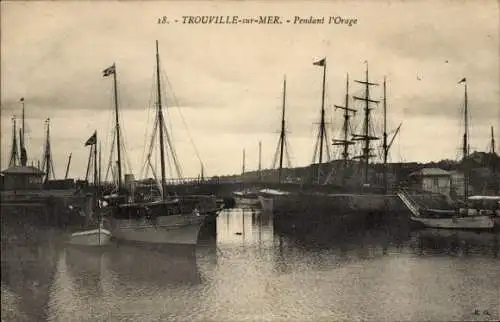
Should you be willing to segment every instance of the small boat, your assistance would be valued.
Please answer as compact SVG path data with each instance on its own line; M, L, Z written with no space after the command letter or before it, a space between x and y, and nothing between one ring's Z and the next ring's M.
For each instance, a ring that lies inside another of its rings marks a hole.
M485 229L491 229L495 226L494 216L491 214L487 214L482 212L466 211L463 208L455 209L450 206L448 209L432 209L421 205L405 191L403 189L397 193L398 196L411 212L410 220L415 223L419 223L425 227L432 228L457 229L476 229L480 230Z
M496 227L500 227L500 196L487 196L475 195L469 197L467 207L463 207L459 208L459 214L466 214L470 216L476 216L481 215L492 216Z
M272 189L263 189L258 192L258 199L260 203L261 209L265 212L271 212L271 214L274 210L274 202L277 197L289 194L288 192Z
M257 191L249 190L244 190L242 191L236 191L232 193L235 200L236 205L240 207L252 207L259 206L260 202L258 196L259 196Z
M416 201L406 190L400 190L397 195L412 213L410 218L413 222L422 223L425 227L436 228L461 229L476 229L480 230L493 229L495 225L495 219L498 218L498 212L492 208L488 210L482 208L484 201L489 198L482 196L472 196L468 197L470 176L470 169L466 169L464 173L465 177L464 192L464 199L459 201L462 205L458 207L450 205L444 205L438 209L434 209L427 207L421 202ZM463 78L458 84L465 83L464 92L464 114L465 126L463 140L463 162L469 158L468 129L468 110L467 87L466 78Z
M85 230L86 231L76 232L71 234L69 244L73 245L88 246L103 246L109 244L112 236L111 232L103 227L102 220L97 229Z

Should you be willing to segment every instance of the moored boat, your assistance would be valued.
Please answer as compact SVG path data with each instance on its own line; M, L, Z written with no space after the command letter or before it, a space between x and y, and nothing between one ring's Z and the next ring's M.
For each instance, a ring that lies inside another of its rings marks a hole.
M263 189L258 192L258 201L259 199L261 209L266 212L270 212L270 213L274 212L274 199L284 195L290 194L288 193L289 192L272 189Z
M365 96L355 98L365 103L362 134L351 134L350 118L357 111L348 105L351 99L349 92L349 78L347 74L345 106L334 106L344 111L343 138L333 140L333 145L339 145L343 147L342 160L334 160L339 164L343 164L338 178L333 178L333 172L328 175L326 168L334 168L324 164L323 152L326 152L326 160L331 160L326 133L324 100L326 69L326 57L312 64L323 68L323 91L320 125L313 161L310 167L311 173L308 182L302 182L297 185L297 189L288 189L287 193L263 193L261 199L264 208L272 208L273 212L278 215L275 221L297 228L324 226L329 226L329 231L336 229L363 227L367 224L382 220L382 213L395 213L404 209L395 195L387 194L388 188L385 171L389 149L399 131L399 126L390 139L386 129L385 78L384 82L384 187L372 185L369 173L369 160L376 156L373 153L374 148L370 147L371 141L379 139L371 133L371 127L370 103L378 102L369 97L369 86L378 85L369 81L367 65L365 81L355 81L365 85ZM349 147L355 144L355 140L363 144L362 155L350 157ZM363 171L351 173L351 179L347 174L358 167ZM282 118L282 137L284 137L284 112ZM342 183L332 184L341 178ZM360 159L359 163L350 159ZM280 179L279 185L284 187ZM319 158L315 162L317 154Z
M411 212L410 220L429 228L460 229L476 229L480 230L485 229L492 229L494 226L494 217L492 213L486 213L479 211L467 211L463 208L454 208L452 205L444 206L439 209L435 209L427 207L421 202L419 202L407 192L403 190L398 192L398 196L401 200Z
M121 169L120 148L118 148L118 184L119 192L115 198L109 198L111 212L109 216L110 226L110 231L114 238L125 241L161 244L196 245L198 240L198 235L201 228L207 221L213 221L213 217L217 215L218 209L215 196L209 195L169 195L166 191L166 169L164 151L164 140L170 140L167 133L162 111L162 103L158 46L156 41L156 74L157 96L155 128L153 132L150 149L152 149L156 132L159 137L159 142L161 174L161 183L159 187L160 196L156 198L142 199L137 199L132 188L126 194L121 184ZM117 146L120 147L119 140L120 136L119 131L116 86L116 66L114 64L103 71L103 76L113 75L115 90L116 132ZM147 158L151 167L150 159L151 151Z
M472 216L484 215L493 217L495 227L500 228L500 196L487 196L476 195L468 197L467 207L463 207L459 208L460 214L466 214Z
M259 196L257 191L249 190L244 190L240 191L236 191L231 194L233 195L235 202L236 206L241 207L247 208L248 207L255 207L260 205Z
M157 201L121 204L114 207L113 212L110 217L110 230L114 238L121 240L150 243L196 245L201 227L212 216L216 215L218 210L215 198L211 196L180 196L178 197Z
M100 228L78 232L71 234L69 244L73 245L88 246L103 246L109 244L112 236L110 231L101 227Z

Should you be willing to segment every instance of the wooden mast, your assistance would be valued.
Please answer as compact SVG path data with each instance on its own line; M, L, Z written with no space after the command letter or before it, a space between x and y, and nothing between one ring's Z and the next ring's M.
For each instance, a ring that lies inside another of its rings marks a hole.
M19 155L18 157L17 144L17 138L16 123L16 119L14 115L12 118L13 126L12 145L11 154L10 156L9 167L13 167L18 165Z
M157 93L158 97L157 108L159 127L160 154L161 162L161 174L162 196L164 201L166 196L164 192L166 187L165 166L165 158L163 130L164 124L163 116L162 111L161 92L160 73L159 59L158 40L156 40L156 55L157 87Z
M262 143L263 142L259 141L259 160L258 165L259 181L263 180L262 179L261 166L261 153Z
M122 186L122 178L121 157L120 128L119 119L118 104L117 81L116 70L116 66L114 62L113 64L113 73L114 91L115 113L116 132L117 152L117 160L118 184L118 189L120 190Z
M242 154L242 176L245 172L245 149L243 149Z
M102 167L101 158L101 143L99 140L99 146L98 157L99 161L98 166L98 181L100 185L102 181L100 180L102 179L101 174L101 165Z
M490 159L491 167L493 173L494 183L494 190L497 194L498 193L497 174L496 169L497 157L495 152L495 148L494 129L492 125L491 128L491 134L490 151L491 155Z
M491 152L494 156L495 154L495 145L494 132L494 128L495 127L491 126L491 141L490 146Z
M349 74L347 74L346 79L346 89L345 102L345 106L334 105L336 109L340 109L344 110L343 136L343 140L333 139L333 145L342 145L343 149L342 156L344 164L344 171L343 180L345 184L346 172L349 156L349 146L355 143L348 139L349 121L350 117L349 112L356 113L356 110L349 108Z
M370 154L371 149L370 146L370 140L376 140L379 138L369 135L370 127L370 114L371 108L369 107L369 103L378 103L378 101L370 99L370 86L376 86L379 84L369 82L368 62L365 61L366 65L365 77L365 81L354 80L358 83L365 85L365 97L360 97L354 96L354 99L360 100L365 102L365 106L364 110L365 116L364 115L363 135L353 135L355 136L354 140L364 141L363 153L359 158L363 159L364 163L364 183L368 185L368 177L369 159L375 156Z
M22 106L22 127L20 131L20 159L20 165L22 166L26 166L27 162L27 152L25 146L25 108L24 97L20 99Z
M464 78L458 83L464 83L464 124L463 145L462 149L463 153L464 177L464 199L467 200L469 192L469 171L467 165L469 152L468 133L468 104L467 87L466 78Z
M283 160L286 135L285 130L285 121L286 99L286 75L284 76L283 85L282 110L281 128L280 139L280 157L279 162L278 179L278 183L281 183L282 177Z
M97 130L95 130L96 136L96 143L93 145L94 149L93 154L94 152L94 174L93 179L95 188L97 189L99 183L98 180L98 168L97 149Z
M387 193L388 188L387 185L387 165L388 155L387 134L387 109L386 88L386 78L384 75L383 90L384 94L383 99L383 114L384 120L383 125L384 129L383 136L383 154L384 152L383 158L384 156L383 179L384 193Z
M321 113L319 133L319 158L317 178L317 183L320 184L321 172L321 165L323 161L323 146L326 140L325 117L325 110L324 106L325 102L325 97L326 75L326 57L319 61L312 64L314 65L323 67L322 95L321 109Z
M68 159L67 165L65 173L65 175L64 179L67 179L69 172L70 165L71 163L72 153L70 153Z

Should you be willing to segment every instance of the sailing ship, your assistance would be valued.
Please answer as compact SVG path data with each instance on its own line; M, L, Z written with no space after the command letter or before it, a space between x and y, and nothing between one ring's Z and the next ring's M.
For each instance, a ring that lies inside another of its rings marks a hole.
M279 188L282 184L283 168L283 163L284 159L285 151L288 147L286 136L286 124L285 120L286 104L286 92L287 86L286 75L283 80L282 104L281 119L281 129L276 151L274 157L273 166L274 168L279 161L278 170L278 180L277 184ZM282 195L288 194L288 192L277 189L266 188L258 191L258 198L261 208L265 212L274 212L274 205L275 199ZM259 165L260 163L260 156L259 158Z
M275 214L275 224L279 225L292 226L295 231L300 228L310 227L335 226L341 228L348 227L359 227L368 222L380 220L382 213L397 212L403 209L400 201L393 195L386 195L388 182L384 181L384 187L371 185L369 178L369 160L374 156L369 142L378 139L369 133L370 127L370 103L378 102L370 98L368 86L379 85L369 81L367 63L364 81L355 81L365 85L365 97L353 97L365 103L364 114L363 134L355 135L351 140L348 136L349 119L355 110L349 107L349 80L347 76L346 102L344 106L335 106L344 111L344 133L345 137L341 140L334 140L333 145L344 145L343 160L339 160L344 166L341 170L343 184L326 184L328 177L326 167L323 163L323 152L325 148L329 160L325 121L325 97L326 57L312 64L323 68L323 81L321 111L321 119L316 150L319 154L319 162L310 166L311 174L311 182L298 185L282 183L280 175L279 184L262 193L261 199L263 208L268 208L272 207ZM357 157L360 161L349 160L348 148L358 140L364 143L362 156ZM384 116L384 174L386 170L387 154L399 128L395 132L389 144L386 129L386 121ZM347 182L347 174L355 165L364 166L364 176L353 176L353 181ZM282 136L284 136L284 114L282 120ZM359 182L360 178L364 179L363 183Z
M260 204L258 190L254 188L252 189L243 188L242 190L232 192L232 196L234 199L236 206L242 208L251 208L258 207ZM242 166L242 177L245 173L245 149L243 149ZM261 146L259 142L259 168L260 166L260 156ZM244 188L244 183L243 186Z
M161 176L160 198L147 199L136 198L130 191L126 194L121 184L121 160L119 140L120 136L118 117L118 103L116 85L116 64L102 71L104 76L114 75L114 95L116 119L116 137L118 144L118 159L117 163L118 171L118 186L120 190L117 198L109 198L111 212L109 216L110 224L110 231L115 239L126 241L162 244L197 245L199 230L208 218L208 220L217 215L218 210L215 196L195 195L170 195L166 193L164 134L165 125L162 110L162 104L158 44L156 40L156 74L157 96L157 124L159 128L159 141Z
M110 243L112 235L110 231L103 226L104 220L102 213L103 211L102 206L102 202L99 197L100 185L98 172L97 149L96 147L97 143L97 131L95 131L93 135L89 138L85 144L85 146L91 145L91 154L93 151L94 157L94 177L93 175L94 182L93 205L93 209L92 216L97 227L92 229L89 229L72 233L70 237L69 244L73 245L88 246L102 246L107 245Z
M463 78L458 84L464 83L464 121L463 148L464 180L464 201L460 202L464 205L459 208L450 206L445 209L434 209L427 206L423 203L416 200L406 191L402 190L397 193L399 197L411 212L410 220L414 222L430 228L463 229L492 229L494 226L494 218L497 213L486 210L481 211L475 207L469 198L469 190L470 172L467 168L467 164L469 155L468 130L468 102L466 78Z

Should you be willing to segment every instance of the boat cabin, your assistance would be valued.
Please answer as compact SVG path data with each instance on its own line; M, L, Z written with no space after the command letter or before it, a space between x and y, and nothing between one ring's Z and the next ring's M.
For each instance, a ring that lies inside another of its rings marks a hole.
M33 166L14 166L2 171L3 179L3 190L38 190L43 188L43 180L44 172L37 168Z
M468 198L468 202L467 203L469 208L475 209L492 210L500 210L500 196L483 196L475 195L477 196L472 196Z

